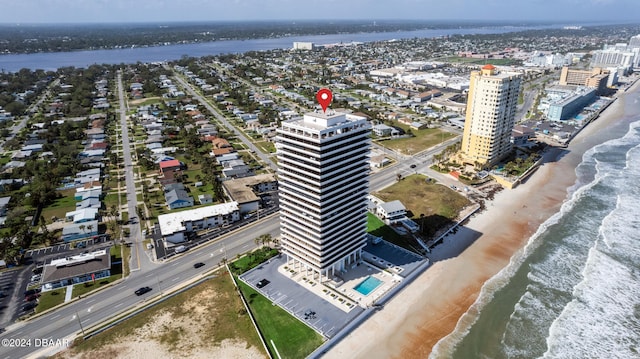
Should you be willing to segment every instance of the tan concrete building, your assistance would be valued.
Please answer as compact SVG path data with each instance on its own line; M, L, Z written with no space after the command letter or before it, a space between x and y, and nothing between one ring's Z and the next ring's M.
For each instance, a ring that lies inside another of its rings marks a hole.
M521 75L517 73L498 72L493 65L487 64L479 71L472 72L471 77L466 110L465 124L460 154L462 162L485 167L493 166L507 155L513 149L510 141L511 133L515 123L516 108L521 82Z
M609 71L598 67L596 67L590 70L578 70L570 69L566 66L562 68L559 83L561 85L575 85L596 88L596 93L599 94L606 90Z

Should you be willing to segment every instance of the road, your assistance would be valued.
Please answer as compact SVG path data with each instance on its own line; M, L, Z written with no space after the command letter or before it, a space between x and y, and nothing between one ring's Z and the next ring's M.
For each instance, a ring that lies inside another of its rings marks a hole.
M131 247L131 253L130 268L132 273L145 268L150 268L152 264L151 260L146 256L142 246L143 235L141 234L140 221L137 217L136 209L138 204L133 167L133 161L131 153L131 142L130 144L128 125L126 113L127 107L122 81L122 74L120 70L117 75L117 83L119 103L119 114L121 123L122 155L125 168L124 172L125 176L126 192L128 216L131 222L130 227L130 237L133 244ZM131 221L132 217L136 217L135 221Z
M421 173L434 178L448 186L453 184L459 186L459 182L453 178L430 169L432 163L433 155L439 153L445 148L459 141L461 136L457 136L429 149L420 152L413 156L400 156L395 164L386 169L371 175L370 180L370 188L371 192L378 191L396 182L399 173L403 178L411 174ZM411 168L412 164L416 167Z
M135 276L130 276L120 283L29 321L15 324L8 328L6 332L0 335L0 339L36 338L57 339L73 338L75 335L82 334L80 323L85 330L97 324L105 321L126 310L167 292L171 287L201 278L205 272L214 268L221 262L223 257L231 258L256 248L254 238L263 234L270 234L275 237L280 235L278 216L272 216L258 223L246 227L197 249L191 250L172 260ZM29 347L0 348L0 359L24 358L43 348ZM142 296L136 296L133 291L144 286L153 287L152 291ZM202 262L206 265L199 269L193 269L193 263Z
M180 76L174 76L174 77L188 93L199 101L202 105L206 107L209 112L215 116L217 120L230 130L233 133L251 150L253 150L256 155L275 172L277 170L277 166L275 162L255 146L246 136L236 129L217 109L210 105L210 103L193 89L191 85Z

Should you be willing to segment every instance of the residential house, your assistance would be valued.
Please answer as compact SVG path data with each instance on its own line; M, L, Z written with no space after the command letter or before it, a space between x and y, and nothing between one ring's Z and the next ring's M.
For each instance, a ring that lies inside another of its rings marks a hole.
M98 208L84 208L73 211L69 212L68 211L65 215L67 221L71 221L74 223L80 223L89 222L97 219L98 213Z
M376 208L376 213L378 217L379 217L388 224L392 224L400 221L406 218L406 209L402 203L402 202L398 200L394 200L389 202L379 203Z
M86 198L77 203L76 204L76 209L78 210L87 208L91 208L100 209L102 206L100 199L94 198Z
M62 236L62 240L65 242L76 240L83 239L95 236L98 234L98 220L89 221L80 223L71 223L63 227Z
M399 131L393 127L383 124L378 124L371 127L374 134L378 137L389 137L387 136L395 137L400 135Z
M168 185L164 187L165 193L165 198L167 205L170 210L181 208L190 207L194 205L194 201L192 197L188 195L182 183L174 183Z
M160 165L160 169L163 174L166 172L171 171L178 171L182 169L182 165L179 160L175 160L164 161L160 162L159 167Z
M199 203L204 204L209 204L213 203L213 198L211 194L200 194L199 196L198 194L198 199Z
M248 165L245 164L243 160L238 159L238 160L227 161L222 164L223 166L222 172L223 176L228 177L244 177L250 175L251 171Z

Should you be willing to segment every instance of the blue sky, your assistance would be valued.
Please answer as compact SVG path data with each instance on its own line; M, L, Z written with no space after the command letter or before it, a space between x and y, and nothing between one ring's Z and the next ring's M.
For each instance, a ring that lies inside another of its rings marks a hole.
M583 21L617 21L640 22L640 0L0 0L0 23L17 23L142 22L246 20L270 20L274 19L291 20L316 19L405 19L428 20L550 20L578 22Z

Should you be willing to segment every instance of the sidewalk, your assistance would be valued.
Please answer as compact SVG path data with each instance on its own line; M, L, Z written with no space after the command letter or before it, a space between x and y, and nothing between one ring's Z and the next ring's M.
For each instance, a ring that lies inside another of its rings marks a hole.
M73 289L73 285L68 285L66 288L65 301L64 301L65 303L71 301L72 297Z

